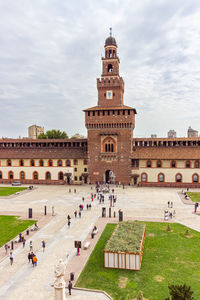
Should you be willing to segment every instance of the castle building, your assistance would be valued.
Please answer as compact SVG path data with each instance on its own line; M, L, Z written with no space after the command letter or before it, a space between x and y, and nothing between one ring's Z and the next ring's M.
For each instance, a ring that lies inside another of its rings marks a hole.
M68 139L47 139L43 140L31 139L0 139L0 183L11 183L18 180L26 184L78 184L102 182L119 183L141 186L178 187L200 187L200 137L178 138L174 137L162 138L153 137L149 138L134 138L134 133L136 109L124 104L124 82L119 71L120 62L117 51L117 44L115 38L110 34L105 43L105 54L102 60L102 75L97 80L98 97L96 106L84 110L85 116L85 124L88 134L87 139L76 138Z

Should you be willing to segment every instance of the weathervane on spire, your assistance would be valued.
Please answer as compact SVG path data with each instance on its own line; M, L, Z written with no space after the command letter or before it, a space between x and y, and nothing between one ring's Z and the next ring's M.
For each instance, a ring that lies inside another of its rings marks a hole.
M112 27L108 28L110 29L110 36L112 36Z

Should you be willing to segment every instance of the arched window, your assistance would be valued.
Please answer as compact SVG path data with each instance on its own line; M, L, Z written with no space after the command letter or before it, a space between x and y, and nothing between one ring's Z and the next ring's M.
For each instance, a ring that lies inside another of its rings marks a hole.
M48 160L48 166L51 167L53 166L53 162L50 158L50 160Z
M172 160L171 163L171 168L176 168L176 161Z
M198 183L199 182L199 178L198 174L193 174L192 179L193 183Z
M182 175L179 173L180 174L176 174L176 182L182 182Z
M25 179L25 173L26 172L22 171L20 173L20 179L23 180Z
M150 168L151 168L152 164L151 166L151 161L149 159L147 162L147 167Z
M157 163L157 168L161 168L162 164L161 165L161 160L158 160Z
M62 160L58 160L57 162L58 166L62 166Z
M112 64L109 64L108 67L108 72L112 72L113 71L113 67Z
M71 162L70 164L70 160L66 160L66 166L69 166L70 168Z
M63 172L59 172L58 174L58 178L59 180L63 180L64 178Z
M103 152L116 152L116 143L114 139L110 137L106 138L105 138L103 142Z
M147 182L147 174L146 173L142 173L141 176L141 181L143 182Z
M32 159L30 162L30 166L35 166L35 161Z
M51 173L47 171L45 175L46 180L51 180Z
M195 161L194 167L197 168L199 168L199 161L197 161L199 160Z
M9 179L13 179L14 177L13 172L11 171L8 172L8 177Z
M42 160L39 161L39 166L42 167L44 166L44 161Z
M38 180L39 179L38 174L38 172L36 171L34 172L33 173L33 178L34 180Z
M191 167L191 163L188 159L185 164L186 169L187 168L190 168Z
M24 161L21 159L19 162L19 166L24 166Z
M0 173L0 179L3 179L3 175L1 170Z
M8 159L7 162L7 166L12 166L12 163L10 159Z
M164 182L164 175L165 174L162 173L158 174L158 182Z

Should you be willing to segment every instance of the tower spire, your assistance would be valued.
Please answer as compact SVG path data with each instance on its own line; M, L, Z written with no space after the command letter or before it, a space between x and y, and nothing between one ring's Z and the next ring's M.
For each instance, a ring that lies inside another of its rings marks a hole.
M108 28L110 29L110 36L112 36L112 27Z

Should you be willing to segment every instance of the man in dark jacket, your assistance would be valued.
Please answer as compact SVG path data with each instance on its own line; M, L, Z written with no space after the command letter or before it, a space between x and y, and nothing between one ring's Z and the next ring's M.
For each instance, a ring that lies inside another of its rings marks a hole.
M68 285L69 295L71 295L72 283L70 280Z

